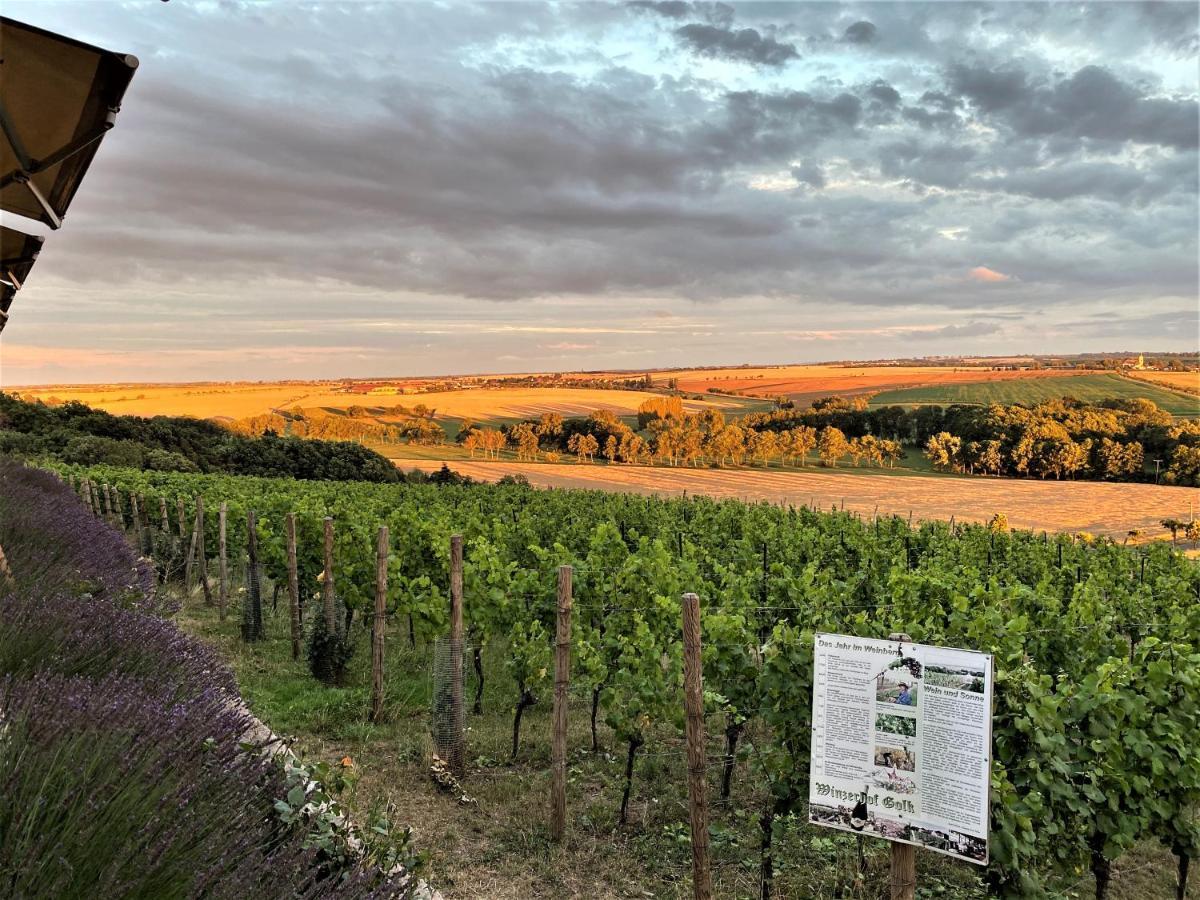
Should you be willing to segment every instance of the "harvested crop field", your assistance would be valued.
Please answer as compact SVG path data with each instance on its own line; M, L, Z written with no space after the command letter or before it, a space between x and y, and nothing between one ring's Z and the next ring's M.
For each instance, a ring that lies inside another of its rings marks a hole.
M634 415L642 402L662 395L639 391L580 388L522 388L482 387L411 394L356 394L337 390L329 383L138 385L63 387L52 386L18 390L23 396L45 400L80 401L115 414L191 416L198 418L243 418L291 408L338 410L358 405L370 408L425 405L442 417L460 418L467 417L479 420L518 419L554 412L567 416L585 415L596 410L610 410L620 415ZM683 404L691 413L714 407L730 414L742 411L743 404L727 398L713 397L701 401L688 400Z
M676 378L682 391L704 392L710 389L767 396L785 395L797 403L807 403L818 398L833 395L848 396L931 385L1052 378L1077 373L1067 370L995 370L985 367L889 366L845 366L812 365L702 370L656 373L655 382Z
M1200 393L1200 371L1185 371L1181 372L1169 371L1138 371L1129 376L1135 380L1153 382L1169 388L1192 393Z
M825 508L835 504L863 514L897 514L922 519L983 521L1002 511L1012 527L1038 530L1084 532L1123 538L1130 529L1144 530L1146 538L1166 535L1159 521L1171 517L1190 517L1198 499L1196 489L1128 483L1072 482L958 477L873 475L858 472L684 469L654 467L494 462L453 460L448 463L454 470L473 478L493 481L505 475L522 474L536 487L584 488L672 496L694 494L799 505L813 503ZM400 467L433 471L442 465L438 460L404 460Z

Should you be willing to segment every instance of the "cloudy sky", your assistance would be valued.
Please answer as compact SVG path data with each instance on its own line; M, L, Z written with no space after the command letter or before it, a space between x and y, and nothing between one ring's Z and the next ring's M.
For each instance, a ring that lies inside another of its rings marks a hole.
M1197 4L838 4L651 2L565 4L145 2L6 0L4 14L139 57L142 65L61 231L51 235L3 334L2 383L310 377L804 361L941 354L1196 349L1198 338Z

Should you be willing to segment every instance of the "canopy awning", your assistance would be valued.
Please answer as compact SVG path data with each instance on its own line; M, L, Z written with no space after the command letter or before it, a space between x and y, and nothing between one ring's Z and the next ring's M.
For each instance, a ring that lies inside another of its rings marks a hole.
M24 282L36 259L44 241L42 237L27 234L5 226L0 226L0 332L5 327L13 298Z
M139 61L134 56L111 52L0 16L0 152L0 210L25 216L57 229L104 135L113 126L120 103Z

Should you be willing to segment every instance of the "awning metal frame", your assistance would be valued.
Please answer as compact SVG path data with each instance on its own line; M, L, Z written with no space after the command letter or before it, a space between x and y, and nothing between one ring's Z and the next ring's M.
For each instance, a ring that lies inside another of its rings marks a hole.
M105 88L97 90L90 102L99 101L99 108L91 114L94 125L82 134L77 134L60 147L39 158L32 157L8 109L0 97L0 128L17 162L16 168L0 175L0 191L14 183L23 184L44 216L39 220L55 231L61 227L73 189L59 203L60 209L55 208L58 197L47 197L34 181L34 177L66 161L97 144L114 126L126 88L139 64L136 56L110 51L0 15L0 26L14 28L44 36L62 44L76 47L98 55L96 84L106 84ZM85 161L76 179L76 187L90 161Z
M47 199L32 180L33 176L75 155L103 138L114 125L118 108L109 107L103 126L68 143L43 159L31 159L25 150L18 132L0 102L0 127L20 164L18 168L0 177L0 189L14 182L23 184L44 212L47 225L56 230L62 226L62 220Z

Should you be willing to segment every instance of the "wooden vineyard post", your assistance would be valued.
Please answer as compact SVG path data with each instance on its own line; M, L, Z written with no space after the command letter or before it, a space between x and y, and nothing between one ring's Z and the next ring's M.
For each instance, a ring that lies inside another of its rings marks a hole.
M139 553L144 552L144 543L138 501L136 493L131 492L130 497L131 511L135 541Z
M703 713L703 696L699 599L696 593L684 593L682 600L682 616L684 687L688 773L688 786L693 872L693 897L697 900L711 900L713 895L709 857L709 837L706 801L706 761Z
M102 509L100 499L99 491L95 484L90 482L89 486L92 499L92 504L95 514L98 518L102 516Z
M913 845L896 842L891 842L890 876L890 900L914 900L916 876L915 869L915 849ZM910 643L912 638L906 633L893 632L889 636L887 640L900 643Z
M205 517L203 497L199 494L196 498L196 520L195 527L196 531L197 559L199 567L199 574L206 606L211 606L213 602L208 578L207 559L205 540Z
M324 520L324 563L323 586L323 609L325 625L328 633L331 637L338 634L337 618L335 608L335 590L333 570L334 526L332 517L326 516Z
M103 502L104 518L112 525L113 519L111 493L111 488L106 482L102 487Z
M138 526L142 536L143 555L150 560L154 555L154 547L153 534L148 503L144 495L139 492L138 499L140 518Z
M228 511L226 502L222 502L219 509L218 520L218 541L219 583L218 604L220 620L224 620L228 603L228 570L227 547L227 515Z
M389 533L386 524L379 527L377 542L377 555L374 616L372 631L372 705L370 718L372 722L379 722L382 716L384 693L384 652L389 544Z
M289 605L291 626L292 656L293 660L299 660L301 647L301 633L298 574L297 564L296 519L294 513L288 513L285 519L288 588L289 594Z
M566 760L568 696L570 665L572 596L572 567L563 565L558 568L557 602L553 712L551 820L551 833L553 840L561 842L565 836L566 822Z
M179 535L181 541L187 537L186 529L185 504L183 498L177 498L176 505L177 523Z
M159 496L159 503L160 523L159 527L160 531L164 537L169 537L170 532L169 517L165 497Z
M250 509L247 513L247 574L243 612L242 632L244 641L249 642L260 641L263 637L262 607L261 598L261 585L259 579L259 570L256 527L256 513Z
M5 584L9 587L15 587L15 580L2 546L0 546L0 575L4 580Z
M79 490L85 505L89 512L95 513L93 506L90 488L90 481L85 478L81 480Z
M451 771L460 779L465 773L465 729L463 667L463 542L462 535L451 535L450 552L450 624L449 647L451 690L451 726L453 733L447 764Z
M187 549L185 561L184 582L185 595L189 597L192 589L192 577L193 565L196 554L198 536L194 521L190 541L187 542Z
M109 486L109 494L111 502L111 519L113 526L119 530L123 530L123 517L121 507L120 495L116 486Z

